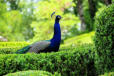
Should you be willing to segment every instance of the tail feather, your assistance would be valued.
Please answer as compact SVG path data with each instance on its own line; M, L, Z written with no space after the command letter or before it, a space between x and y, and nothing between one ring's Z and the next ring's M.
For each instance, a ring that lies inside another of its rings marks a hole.
M18 54L22 54L27 52L30 48L30 46L25 46L24 48L17 50L16 54L17 53Z

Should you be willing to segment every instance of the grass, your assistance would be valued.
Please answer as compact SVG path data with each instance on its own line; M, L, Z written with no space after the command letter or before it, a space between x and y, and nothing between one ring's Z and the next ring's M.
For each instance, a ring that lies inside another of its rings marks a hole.
M64 42L65 43L60 46L62 47L75 46L81 45L84 44L93 44L93 40L95 32L93 31L94 32L87 33L73 37L65 40Z

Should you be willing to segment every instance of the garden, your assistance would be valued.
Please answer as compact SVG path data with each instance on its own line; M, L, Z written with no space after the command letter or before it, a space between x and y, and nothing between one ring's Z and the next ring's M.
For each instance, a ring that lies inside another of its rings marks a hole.
M82 0L84 1L78 0L1 0L0 3L0 76L114 76L114 41L114 0ZM35 48L38 52L34 52L34 49L32 49L32 52L29 52L30 48ZM54 47L53 49L53 46L57 46L57 45L60 47ZM37 46L33 44L37 43ZM44 44L47 42L49 44ZM60 44L58 43L60 40ZM43 42L41 41L46 40ZM55 40L54 42L52 41ZM41 42L39 43L36 42ZM39 48L40 50L37 49Z

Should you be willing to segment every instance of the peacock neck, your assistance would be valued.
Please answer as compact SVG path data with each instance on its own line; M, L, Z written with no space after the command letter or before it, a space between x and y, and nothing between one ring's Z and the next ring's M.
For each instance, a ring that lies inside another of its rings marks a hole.
M52 44L55 45L59 45L61 41L61 31L60 27L59 20L55 20L54 29L54 34L52 39L51 40Z

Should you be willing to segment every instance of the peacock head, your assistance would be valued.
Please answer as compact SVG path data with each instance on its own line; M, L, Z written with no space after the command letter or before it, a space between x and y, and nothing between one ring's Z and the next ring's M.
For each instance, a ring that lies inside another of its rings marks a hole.
M62 17L59 15L57 15L56 18L56 20L60 20Z
M58 21L62 18L60 15L56 15L56 16L55 20ZM54 11L51 15L51 19L55 13Z

